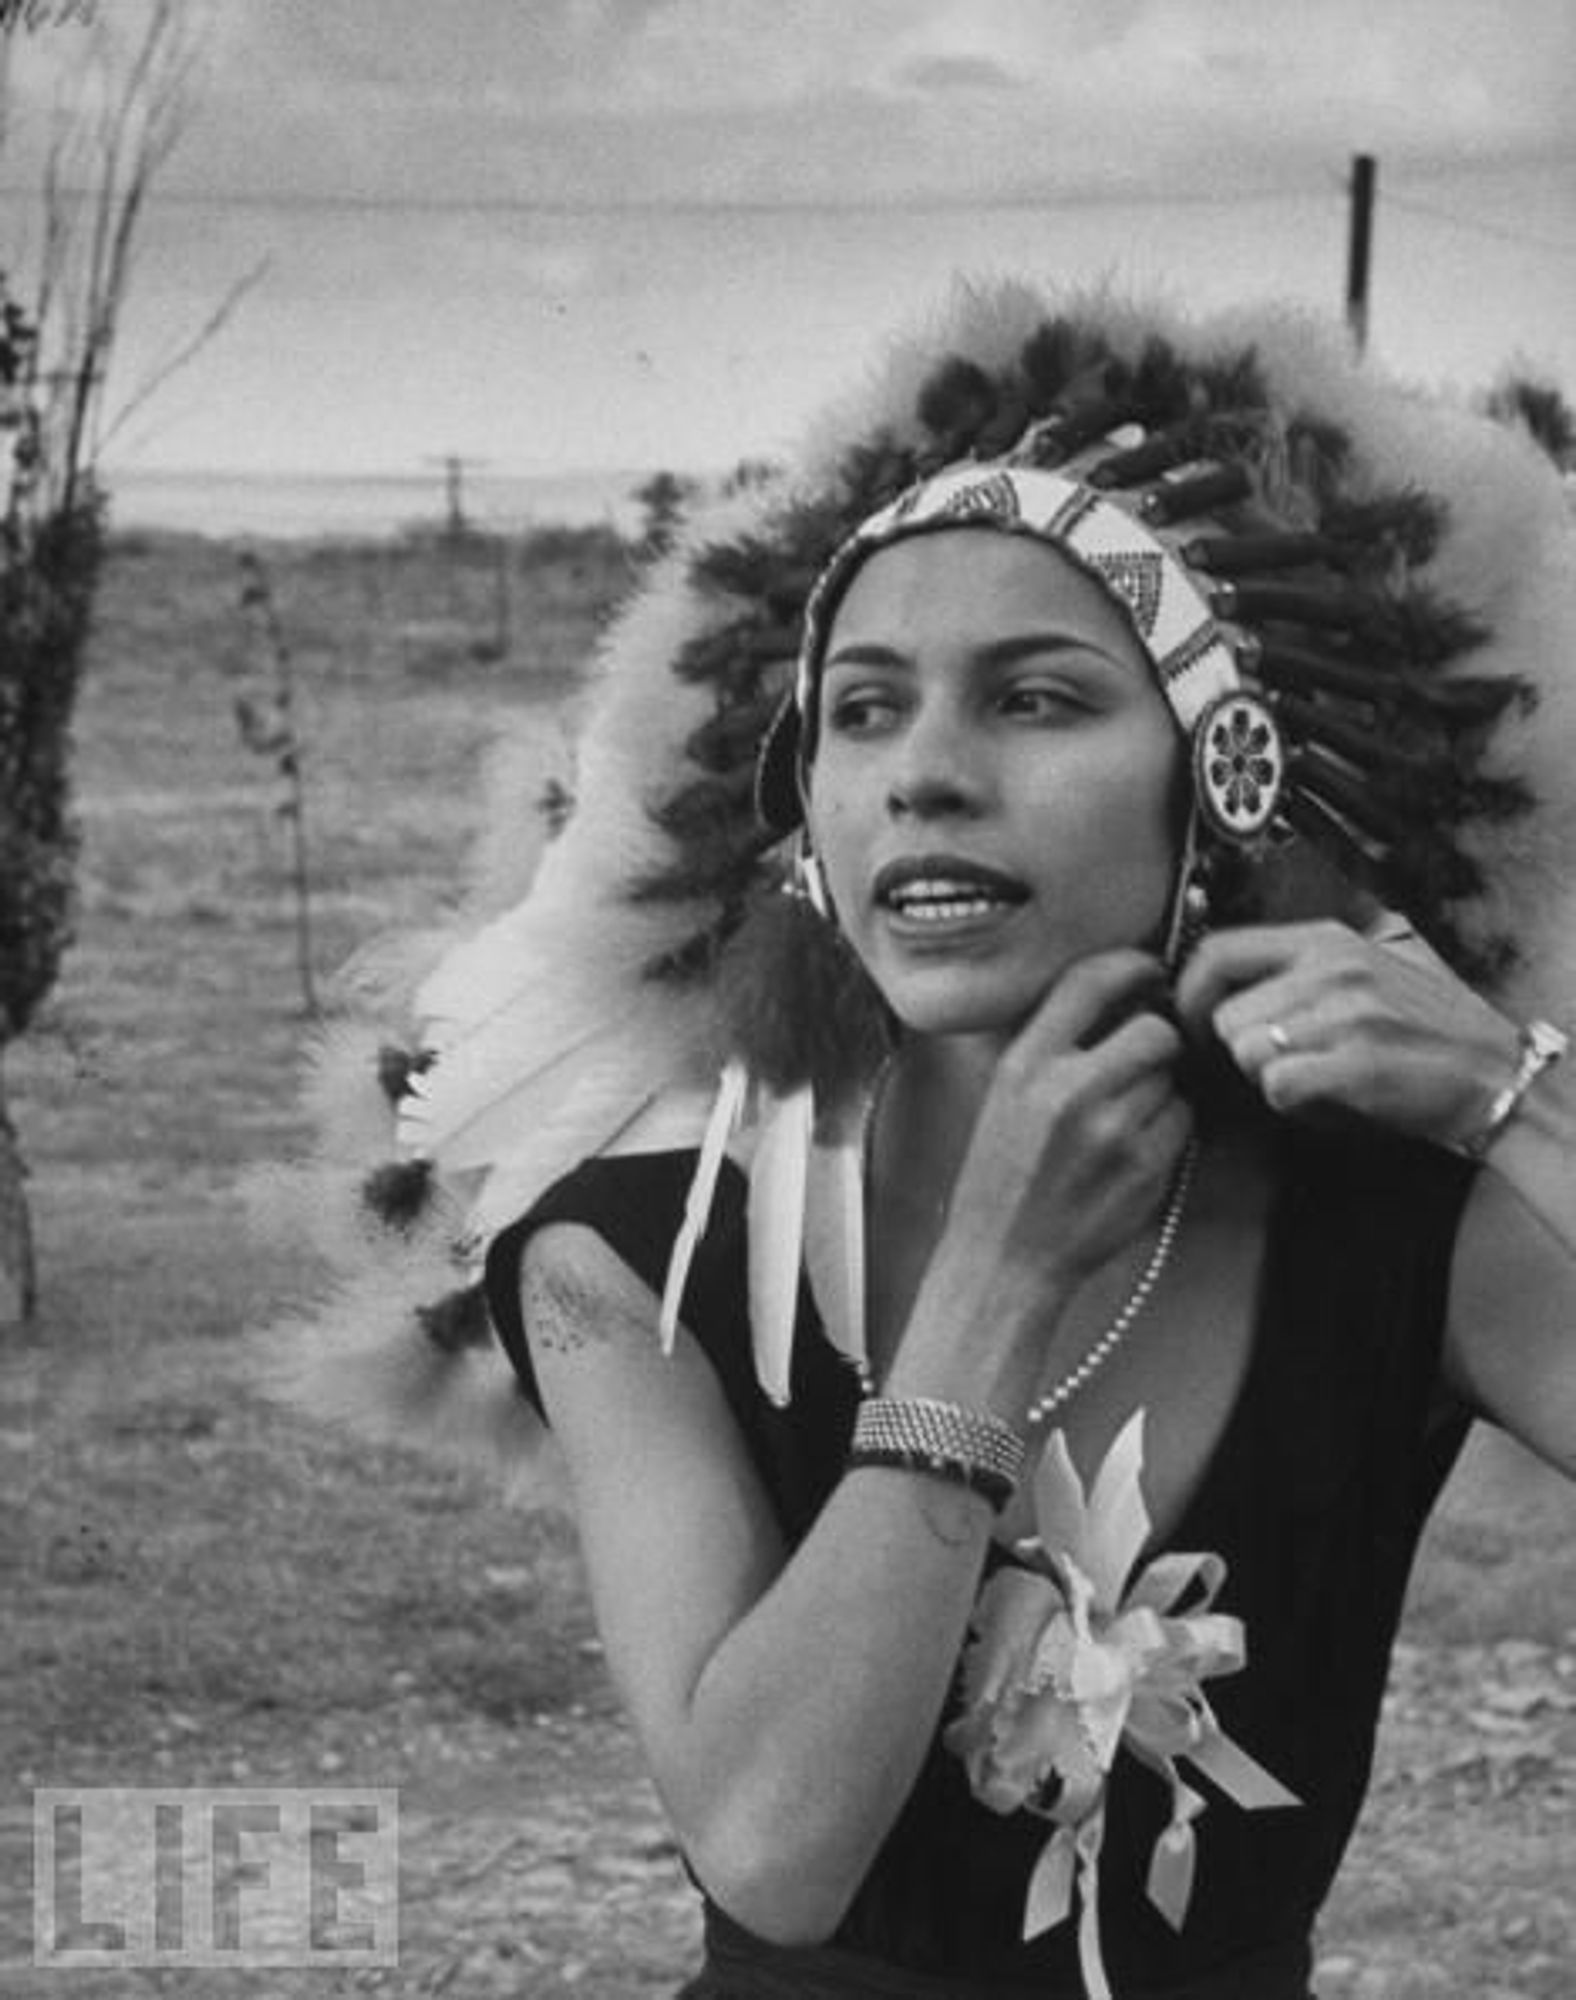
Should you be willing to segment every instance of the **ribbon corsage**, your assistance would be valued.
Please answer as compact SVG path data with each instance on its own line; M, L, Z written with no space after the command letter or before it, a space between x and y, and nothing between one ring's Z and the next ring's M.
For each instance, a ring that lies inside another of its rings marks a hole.
M1246 1810L1299 1804L1298 1799L1224 1734L1202 1690L1203 1681L1239 1670L1247 1657L1241 1620L1211 1610L1226 1573L1222 1559L1212 1554L1163 1554L1134 1572L1151 1524L1141 1491L1144 1413L1138 1410L1117 1436L1087 1497L1059 1430L1052 1432L1032 1488L1037 1534L1016 1547L1021 1564L996 1573L981 1591L964 1660L963 1713L946 1731L945 1743L964 1760L975 1796L999 1814L1028 1809L1053 1823L1028 1885L1023 1933L1029 1939L1065 1920L1078 1894L1080 1963L1090 2000L1111 2000L1098 1935L1098 1877L1106 1782L1118 1749L1124 1746L1171 1786L1171 1815L1153 1847L1147 1894L1174 1929L1181 1929L1191 1896L1195 1859L1194 1823L1207 1802L1180 1774L1183 1759Z

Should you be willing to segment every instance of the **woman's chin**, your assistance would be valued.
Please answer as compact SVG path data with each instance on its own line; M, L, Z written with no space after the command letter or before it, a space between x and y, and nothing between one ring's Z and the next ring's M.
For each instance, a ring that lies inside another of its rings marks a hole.
M994 992L939 990L935 984L923 989L918 983L901 982L883 996L905 1034L936 1038L990 1036L1004 1040L1016 1034L1036 1008L1046 988L1028 994L998 990Z

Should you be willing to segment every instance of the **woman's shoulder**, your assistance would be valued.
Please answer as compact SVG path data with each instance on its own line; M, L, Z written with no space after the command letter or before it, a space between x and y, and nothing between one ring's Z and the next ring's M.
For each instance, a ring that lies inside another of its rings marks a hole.
M698 1156L694 1147L653 1152L597 1154L580 1161L537 1198L515 1227L537 1215L559 1220L567 1211L616 1209L655 1201L681 1205Z
M506 1267L511 1277L530 1239L553 1224L581 1224L595 1231L648 1283L659 1289L681 1224L697 1161L696 1150L688 1148L668 1151L595 1156L583 1160L536 1198L532 1205L492 1239L487 1258L490 1288L495 1270ZM715 1197L719 1214L727 1209L732 1194L731 1177L726 1165Z
M596 1156L582 1161L542 1193L527 1210L492 1238L485 1255L484 1286L489 1317L528 1397L539 1403L521 1297L522 1266L529 1255L543 1278L561 1277L570 1285L584 1290L588 1247L556 1232L560 1224L591 1231L617 1262L608 1280L626 1291L631 1276L656 1297L662 1293L696 1167L697 1153L692 1149ZM710 1243L726 1236L728 1219L742 1204L742 1177L725 1162L714 1199Z

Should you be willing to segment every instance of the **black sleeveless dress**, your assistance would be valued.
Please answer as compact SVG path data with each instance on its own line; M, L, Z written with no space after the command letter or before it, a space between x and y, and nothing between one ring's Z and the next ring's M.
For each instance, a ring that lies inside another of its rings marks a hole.
M1298 1807L1247 1812L1198 1779L1211 1804L1198 1825L1198 1866L1185 1926L1175 1933L1144 1895L1150 1852L1168 1814L1169 1792L1156 1776L1120 1750L1108 1784L1099 1927L1113 1993L1187 2000L1301 2000L1308 1990L1311 1930L1363 1801L1391 1645L1423 1521L1467 1433L1468 1416L1441 1403L1438 1376L1451 1248L1471 1169L1447 1154L1375 1133L1334 1136L1283 1127L1255 1339L1244 1382L1214 1457L1169 1546L1224 1556L1229 1574L1214 1607L1245 1622L1248 1666L1207 1686L1223 1730L1303 1801ZM914 1788L829 1947L791 1951L752 1937L707 1900L707 1968L685 1992L695 2000L881 1996L1081 1996L1074 1917L1027 1943L1021 1939L1024 1893L1048 1825L1027 1812L1002 1817L978 1803L939 1733ZM852 1370L823 1337L807 1287L802 1289L790 1405L774 1408L755 1384L746 1320L744 1177L728 1167L689 1285L684 1318L714 1367L790 1546L803 1537L839 1478L859 1396ZM554 1220L590 1225L655 1292L660 1292L694 1162L690 1151L588 1161L492 1244L486 1273L492 1318L528 1397L537 1398L518 1296L518 1260L527 1235Z

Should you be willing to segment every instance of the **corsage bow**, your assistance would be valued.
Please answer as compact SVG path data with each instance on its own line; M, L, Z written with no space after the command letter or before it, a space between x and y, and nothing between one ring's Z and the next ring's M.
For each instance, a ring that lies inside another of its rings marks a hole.
M1107 1776L1122 1745L1170 1784L1172 1813L1152 1852L1146 1893L1172 1926L1180 1930L1190 1901L1195 1863L1194 1824L1207 1803L1180 1775L1183 1758L1247 1810L1299 1804L1298 1799L1224 1734L1202 1690L1203 1681L1239 1670L1247 1657L1241 1620L1212 1610L1226 1565L1214 1554L1163 1554L1133 1573L1151 1525L1141 1490L1144 1412L1138 1410L1116 1437L1087 1498L1060 1431L1053 1431L1033 1481L1036 1536L1017 1544L1020 1565L1001 1569L981 1590L964 1663L964 1713L946 1730L946 1745L963 1759L976 1797L1000 1814L1027 1808L1054 1823L1028 1884L1023 1935L1031 1938L1065 1920L1078 1890L1080 1963L1090 2000L1111 2000L1098 1936L1098 1870Z

